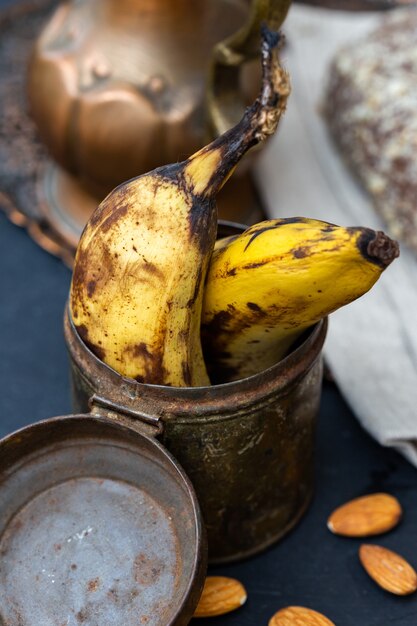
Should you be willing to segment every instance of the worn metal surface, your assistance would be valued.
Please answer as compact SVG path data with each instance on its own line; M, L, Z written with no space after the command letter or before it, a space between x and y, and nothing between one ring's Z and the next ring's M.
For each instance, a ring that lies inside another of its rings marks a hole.
M39 245L50 253L60 257L68 266L72 265L78 239L88 217L102 198L86 191L79 183L79 179L58 166L50 157L29 114L27 99L27 69L31 52L37 38L49 19L54 8L59 4L57 0L20 0L10 6L0 7L0 210L4 211L12 222L27 229L29 234ZM263 214L256 186L249 171L244 171L235 183L233 178L220 194L219 207L224 217L252 223L259 220ZM245 15L244 0L236 5L230 0L220 0L234 7L230 10ZM204 129L200 128L200 121L195 120L197 131L203 144ZM199 74L197 91L201 96L203 89L203 76ZM245 94L254 79L249 76L244 80ZM127 170L123 175L123 179L130 177ZM152 152L160 145L159 138ZM128 137L131 146L132 133ZM135 170L132 175L138 175L139 171ZM178 152L173 160L178 161Z
M183 160L218 135L218 129L208 125L209 110L205 98L207 77L212 75L210 62L213 46L244 26L250 14L256 15L256 70L238 68L232 90L220 88L216 90L216 99L222 111L224 99L228 113L233 112L229 126L239 120L246 106L257 94L260 66L259 21L269 18L269 5L281 4L282 0L252 1L253 9L247 0L199 0L191 5L184 0L81 0L77 2L61 2L41 31L35 43L28 71L28 91L31 112L43 141L56 162L46 170L39 188L40 205L46 219L63 238L75 247L87 219L110 190L124 181L167 163ZM250 161L246 160L219 200L224 217L254 222L261 217L255 189L249 170ZM242 54L242 64L255 55Z
M210 561L215 562L234 560L260 551L284 535L296 523L308 504L313 488L313 461L315 422L321 393L322 364L320 354L326 331L326 321L316 326L302 345L277 365L260 375L224 385L202 388L175 388L146 385L122 377L98 360L81 342L67 317L65 324L66 337L72 360L73 399L76 410L85 410L90 396L97 393L129 408L160 416L165 425L161 441L179 461L190 478L197 493L208 535Z
M208 534L209 558L212 562L232 561L258 552L283 536L298 520L307 506L313 490L313 462L315 423L321 394L322 366L321 352L328 321L323 320L308 333L303 342L286 358L273 367L255 376L228 384L197 388L179 388L142 384L120 376L91 353L81 340L66 311L64 323L65 336L70 355L74 406L76 411L86 411L90 397L96 394L118 404L121 417L133 421L132 410L159 417L165 427L160 440L179 461L195 487ZM221 225L220 234L224 236L239 232L236 224Z
M187 0L80 0L60 3L40 33L35 44L28 74L28 90L32 113L45 143L59 164L102 195L124 181L161 165L187 157L203 145L206 132L204 105L204 90L211 50L215 43L233 33L246 19L249 4L244 0L198 0L191 9ZM237 92L235 106L242 110L242 94Z
M142 433L138 420L133 430L105 417L77 415L39 422L9 436L0 442L0 623L5 626L93 626L133 624L185 626L190 620L199 597L205 574L204 535L197 503L189 481L169 454L156 440Z

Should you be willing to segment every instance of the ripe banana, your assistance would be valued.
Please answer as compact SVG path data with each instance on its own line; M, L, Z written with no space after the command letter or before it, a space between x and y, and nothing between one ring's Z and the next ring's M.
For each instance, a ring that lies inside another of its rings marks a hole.
M217 242L208 273L203 305L202 336L204 355L212 383L223 383L253 375L277 363L286 353L295 340L309 327L338 308L356 299L370 289L384 270L399 253L398 244L383 233L366 228L346 228L308 218L291 218L265 221L248 228L243 234L226 238Z
M275 131L289 92L288 76L279 64L275 50L279 36L265 29L263 33L262 50L263 81L260 95L236 126L183 162L162 167L124 183L109 194L94 213L84 231L77 250L70 294L70 313L76 329L87 346L101 359L121 374L141 382L177 386L199 386L209 384L202 353L200 334L201 311L204 283L216 236L217 218L215 196L247 150Z

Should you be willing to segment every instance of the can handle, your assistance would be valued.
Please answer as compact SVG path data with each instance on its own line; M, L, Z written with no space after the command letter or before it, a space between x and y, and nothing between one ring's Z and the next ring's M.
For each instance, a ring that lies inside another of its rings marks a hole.
M145 430L147 434L151 434L156 437L160 436L163 432L164 426L160 417L127 407L125 405L114 402L97 394L93 394L89 400L89 406L92 415L102 415L104 408L107 417L114 419L119 422L128 422L128 426L143 434ZM143 428L146 426L152 428Z
M260 56L260 38L261 24L265 23L270 29L279 30L287 14L292 0L252 0L248 20L239 31L213 46L210 71L207 88L208 121L210 134L217 136L221 134L237 123L243 113L242 108L235 104L240 101L240 71L243 64Z

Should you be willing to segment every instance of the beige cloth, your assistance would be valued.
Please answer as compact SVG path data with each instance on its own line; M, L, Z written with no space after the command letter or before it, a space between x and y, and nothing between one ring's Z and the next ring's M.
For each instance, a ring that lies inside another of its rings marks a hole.
M381 14L346 13L293 5L284 28L288 44L283 60L291 75L292 91L286 115L278 132L262 155L257 167L257 176L270 217L308 216L344 225L360 225L386 230L374 211L370 202L345 167L329 137L319 111L329 59L343 43L353 41L375 25ZM402 245L401 256L386 271L373 289L355 302L332 314L325 349L327 359L341 391L364 428L383 445L395 447L417 466L417 259Z

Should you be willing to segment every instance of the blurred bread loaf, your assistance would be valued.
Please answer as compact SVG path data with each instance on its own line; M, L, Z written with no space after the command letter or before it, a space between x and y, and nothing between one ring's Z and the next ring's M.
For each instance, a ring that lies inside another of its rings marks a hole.
M397 9L383 18L380 25L364 39L353 42L339 51L331 64L328 82L324 98L324 113L331 133L342 154L372 198L376 209L384 220L391 235L402 240L417 252L417 9Z

